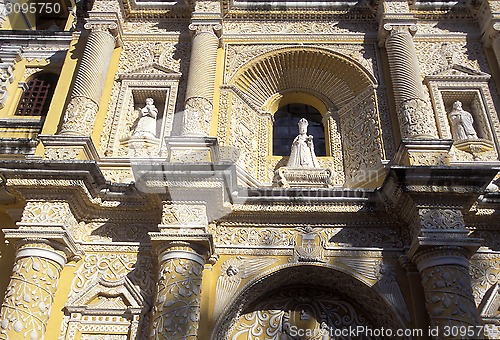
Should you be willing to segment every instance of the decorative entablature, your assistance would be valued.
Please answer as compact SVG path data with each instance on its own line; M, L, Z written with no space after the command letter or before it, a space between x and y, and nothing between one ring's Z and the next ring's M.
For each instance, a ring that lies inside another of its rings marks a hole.
M158 19L167 17L174 19L185 19L190 17L194 7L193 5L194 1L178 2L180 1L152 1L130 0L122 0L121 6L123 6L124 16L128 19Z

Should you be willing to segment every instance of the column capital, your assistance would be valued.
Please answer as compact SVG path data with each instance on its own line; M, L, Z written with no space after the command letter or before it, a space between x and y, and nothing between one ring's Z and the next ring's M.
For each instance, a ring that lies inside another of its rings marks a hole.
M84 28L93 32L104 32L110 34L114 38L116 43L115 47L122 46L122 38L123 32L121 24L117 14L109 12L89 12L89 16L86 21Z
M149 235L154 248L160 263L166 260L165 254L171 253L178 257L192 259L196 258L198 263L202 259L204 264L210 257L213 253L214 249L213 244L213 238L211 234L206 232L204 227L197 228L189 225L189 229L183 228L186 226L177 226L173 227L160 225L161 232L150 232Z
M221 24L219 20L215 21L203 21L193 20L189 26L188 27L192 36L193 37L194 37L199 34L206 33L215 35L219 40L222 36L222 33L223 29Z
M454 252L458 251L464 255L460 255L465 259L471 256L479 247L481 243L481 239L468 237L469 231L465 226L465 224L462 213L459 209L437 208L430 207L428 208L418 208L415 220L410 226L413 236L413 240L407 255L414 260L419 259L421 254L430 252L436 256L436 251L441 254L443 250L449 251L451 248Z
M68 261L72 260L77 261L82 258L83 252L63 226L49 226L45 228L33 230L31 229L4 229L3 232L7 241L11 242L15 242L16 248L19 249L24 245L31 243L34 244L47 245L64 254ZM17 226L22 226L19 222Z
M379 47L383 47L384 46L389 37L398 35L399 34L408 34L412 37L415 35L418 29L418 25L414 22L386 22L381 25L378 34Z

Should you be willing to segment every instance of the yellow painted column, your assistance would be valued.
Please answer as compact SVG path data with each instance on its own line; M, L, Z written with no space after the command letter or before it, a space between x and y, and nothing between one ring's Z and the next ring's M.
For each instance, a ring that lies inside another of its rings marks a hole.
M385 45L387 53L397 113L402 138L438 138L437 128L433 111L426 97L422 83L416 52L411 33L416 31L416 26L384 24L383 29L389 32L385 40Z
M88 38L77 73L70 100L63 117L63 123L59 134L67 135L88 136L92 134L94 124L99 107L99 103L103 92L105 82L110 64L113 51L119 41L118 26L117 22L110 20L103 20L98 18L94 18L85 24L85 28L90 30Z
M469 230L465 226L462 212L458 209L436 208L418 208L415 222L410 226L413 236L413 242L409 253L420 274L425 297L426 308L429 316L430 326L438 335L438 339L447 339L464 337L469 338L484 338L481 327L482 322L473 297L469 269L469 260L472 255L480 246L480 240L468 237ZM456 332L463 332L467 330L466 334Z
M43 339L57 288L60 272L66 263L67 258L64 252L56 249L53 242L45 241L40 239L26 240L20 241L17 249L15 262L10 282L5 294L1 310L0 333L0 339Z
M467 330L467 338L483 338L484 336L481 330L482 320L476 307L472 291L469 270L469 255L466 249L459 247L440 246L418 253L414 260L420 273L424 290L427 310L429 315L431 328L438 331L440 339L448 339L460 337L461 333L455 333Z
M183 136L205 136L209 133L211 117L212 117L214 88L216 75L217 53L222 26L219 24L203 24L191 23L189 28L193 35L191 55L187 87L183 124L181 134Z
M188 242L177 241L161 246L158 250L158 259L159 271L156 294L151 325L150 339L163 339L174 340L197 339L200 314L201 291L202 277L206 256L206 250L201 249Z

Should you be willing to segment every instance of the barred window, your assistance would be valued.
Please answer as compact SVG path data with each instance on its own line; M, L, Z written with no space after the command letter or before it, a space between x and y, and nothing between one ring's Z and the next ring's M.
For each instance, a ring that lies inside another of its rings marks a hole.
M34 76L27 84L27 88L23 93L17 107L15 115L22 116L44 116L47 114L49 107L58 79L58 75L50 73L42 73Z
M305 104L288 104L279 108L274 115L273 134L273 155L278 156L289 156L292 144L294 139L298 134L298 123L301 118L307 119L309 123L308 128L308 134L314 136L314 148L317 156L326 156L324 125L322 123L322 116L316 108Z

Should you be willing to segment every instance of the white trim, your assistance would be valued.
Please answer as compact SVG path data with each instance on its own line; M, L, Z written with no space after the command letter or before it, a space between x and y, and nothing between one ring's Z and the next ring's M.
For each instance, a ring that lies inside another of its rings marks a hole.
M27 257L41 257L55 262L59 264L63 268L66 263L66 257L56 252L45 249L35 248L24 248L17 252L16 259Z
M164 253L159 255L158 259L159 263L163 263L165 261L172 259L182 258L185 259L192 260L198 263L202 266L204 266L205 262L204 258L200 255L196 253L187 251L182 251L178 250L176 251L168 251Z

